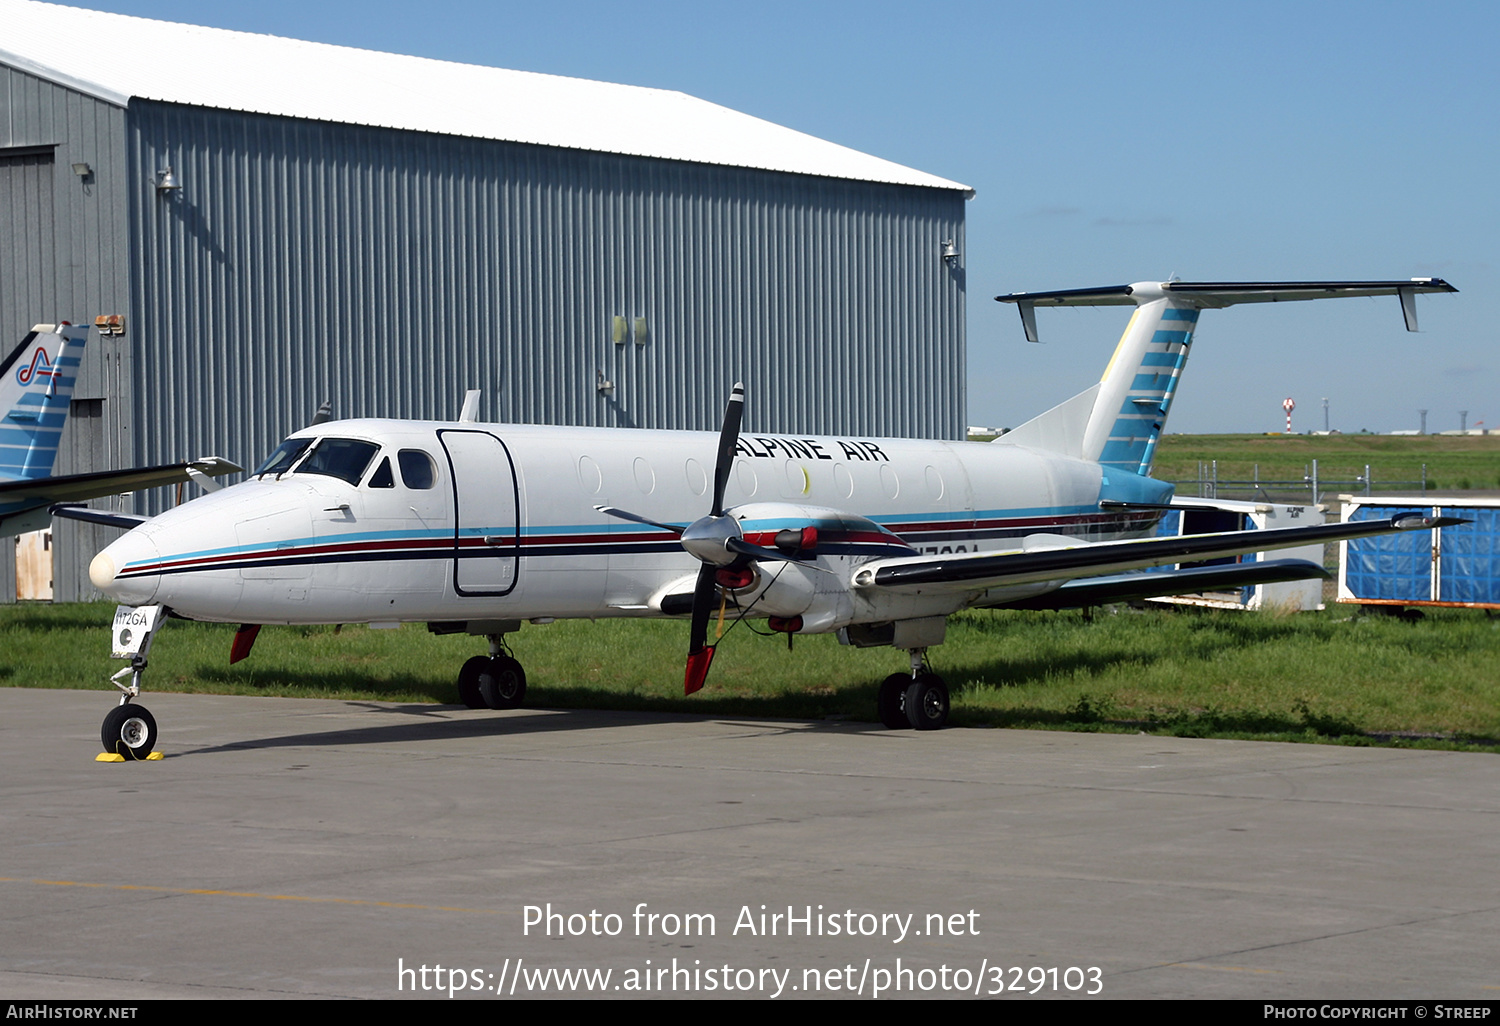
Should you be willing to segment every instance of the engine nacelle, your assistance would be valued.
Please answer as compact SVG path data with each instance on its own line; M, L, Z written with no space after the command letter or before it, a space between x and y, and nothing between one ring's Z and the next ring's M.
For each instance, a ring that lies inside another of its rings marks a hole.
M729 592L742 609L754 616L771 616L787 622L799 616L802 621L796 633L825 633L847 624L856 612L850 594L850 580L859 566L871 559L913 555L916 551L894 534L869 519L838 510L790 503L769 502L744 504L728 511L738 522L746 542L781 552L793 558L782 560L760 559L752 565L758 579L751 586Z

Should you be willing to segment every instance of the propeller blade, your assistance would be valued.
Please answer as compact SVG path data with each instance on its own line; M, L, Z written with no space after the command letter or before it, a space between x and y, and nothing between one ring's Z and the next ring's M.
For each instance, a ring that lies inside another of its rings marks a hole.
M713 503L710 516L717 517L723 515L723 499L729 475L733 465L734 452L737 445L744 407L744 385L736 381L727 405L721 431L715 471Z
M690 633L690 647L685 676L685 695L691 695L702 688L712 660L714 649L706 644L708 623L712 612L713 595L716 589L715 576L717 570L715 566L705 563L700 567L693 598Z
M619 508L603 505L597 505L593 507L598 511L607 515L621 519L655 527L675 534L680 536L685 529L681 526L668 524L655 521Z
M258 624L242 624L237 630L233 639L229 663L233 664L248 657L254 644L262 625Z
M729 475L732 469L743 414L744 385L736 381L726 408L721 430L714 474L712 506L709 515L688 526L704 536L696 546L684 538L685 547L702 561L695 587L692 606L689 653L685 673L685 694L690 695L701 689L708 673L715 649L707 644L707 629L716 587L715 576L719 565L733 560L718 560L713 550L723 537L738 533L738 528L724 514L723 502ZM681 537L686 529L674 529ZM640 519L632 515L626 519Z

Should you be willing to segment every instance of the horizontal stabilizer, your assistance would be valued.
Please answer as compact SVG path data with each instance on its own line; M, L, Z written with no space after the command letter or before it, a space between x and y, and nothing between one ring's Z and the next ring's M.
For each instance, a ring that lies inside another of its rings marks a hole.
M1002 608L1034 609L1066 609L1190 593L1233 590L1244 587L1311 579L1329 579L1332 575L1322 567L1308 560L1288 559L1219 566L1210 566L1151 572L1141 571L1119 575L1071 581L1048 593L1021 601L1004 604Z
M1017 304L1028 341L1038 342L1034 312L1036 306L1133 306L1166 296L1177 306L1197 308L1221 308L1243 303L1282 302L1345 297L1396 296L1400 298L1407 330L1416 331L1415 295L1419 293L1457 293L1457 289L1440 278L1413 278L1406 280L1256 282L1144 282L1127 285L1008 294L995 297L996 301Z

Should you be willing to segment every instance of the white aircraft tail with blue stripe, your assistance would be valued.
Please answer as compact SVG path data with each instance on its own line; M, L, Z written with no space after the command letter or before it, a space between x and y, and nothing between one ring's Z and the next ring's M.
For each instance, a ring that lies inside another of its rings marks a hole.
M57 456L59 439L66 422L89 328L65 324L37 324L0 364L0 481L33 480L50 477Z
M1278 302L1342 297L1391 295L1399 296L1407 330L1416 331L1415 294L1458 291L1436 277L1402 281L1217 283L1163 282L999 296L996 300L1017 304L1028 340L1038 342L1034 309L1039 306L1132 305L1136 307L1099 384L995 440L1086 459L1123 472L1147 476L1186 363L1201 310L1249 302Z
M1199 310L1175 304L1163 296L1140 304L1134 313L1101 380L1099 392L1086 429L1083 445L1084 456L1112 469L1147 475L1182 372L1186 365Z

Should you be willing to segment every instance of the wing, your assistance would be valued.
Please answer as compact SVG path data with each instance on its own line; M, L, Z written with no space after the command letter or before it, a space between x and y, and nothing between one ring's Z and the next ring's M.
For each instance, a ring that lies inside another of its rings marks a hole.
M55 517L127 529L132 529L149 520L148 516L93 509L82 505L68 504L57 504L49 507L49 513Z
M1162 596L1201 592L1230 591L1245 587L1299 580L1329 579L1333 576L1324 568L1310 561L1297 559L1284 559L1218 566L1194 567L1155 572L1138 571L1125 574L1072 580L1045 594L1021 600L1001 603L997 608L1044 609L1054 610L1132 601Z
M1459 518L1406 513L1385 520L1256 531L1241 531L1099 543L1075 542L1052 535L1023 540L1024 549L1004 552L906 557L875 560L860 567L852 579L854 588L906 593L963 592L980 593L990 588L1096 577L1192 561L1200 561L1304 545L1410 530L1429 530L1465 522ZM1194 591L1198 584L1175 590ZM1170 588L1154 594L1172 594Z

